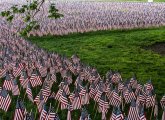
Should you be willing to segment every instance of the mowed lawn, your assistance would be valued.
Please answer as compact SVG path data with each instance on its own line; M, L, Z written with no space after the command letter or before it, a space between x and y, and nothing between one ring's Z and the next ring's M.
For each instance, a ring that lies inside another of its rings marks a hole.
M135 73L139 82L143 83L147 82L147 80L151 79L155 87L155 90L159 97L165 93L165 56L162 56L150 50L144 50L145 47L154 43L159 42L165 41L165 27L160 28L145 29L133 30L127 30L121 31L117 30L113 31L100 31L81 34L81 33L77 34L73 34L62 36L45 36L40 38L38 37L31 37L30 39L39 46L47 50L57 52L68 57L76 53L81 58L82 62L89 65L97 68L99 72L103 77L109 69L115 70L121 72L123 80L129 79Z

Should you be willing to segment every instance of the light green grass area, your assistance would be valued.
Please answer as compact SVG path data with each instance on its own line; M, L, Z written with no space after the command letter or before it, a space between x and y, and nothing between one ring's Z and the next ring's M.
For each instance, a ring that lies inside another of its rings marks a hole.
M45 36L40 38L38 37L31 37L30 39L39 46L47 50L57 52L60 54L66 55L68 57L76 53L81 58L82 62L88 64L97 68L99 72L102 76L110 69L114 70L118 70L122 74L123 80L130 78L135 73L140 83L144 83L151 78L157 94L159 100L165 92L165 57L151 51L143 49L144 47L152 44L156 42L160 42L165 41L165 27L160 28L145 29L133 30L127 30L119 31L121 30L109 31L102 31L92 32L81 34L80 33L63 36ZM91 103L87 108L93 119L95 114L95 110L93 110L94 104L92 100ZM72 113L72 117L76 120L80 114L80 111ZM60 115L62 114L63 118L66 118L66 111L60 111ZM101 114L97 114L94 120L101 120ZM150 109L147 113L148 119L150 115ZM110 111L107 116L108 120L110 116ZM162 114L159 111L159 119Z

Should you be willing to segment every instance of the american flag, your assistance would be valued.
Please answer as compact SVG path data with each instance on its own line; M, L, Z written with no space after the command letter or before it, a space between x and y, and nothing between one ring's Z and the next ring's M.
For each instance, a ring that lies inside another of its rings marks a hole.
M40 113L42 109L45 102L43 97L42 92L39 97L39 101L37 105L38 110Z
M45 120L60 120L58 115L56 115L58 114L54 112L54 108L52 107L50 107L49 110L49 112Z
M42 77L45 77L47 74L47 68L42 66L40 66L39 69L39 71Z
M84 104L82 105L89 104L90 96L89 97L88 87L86 86L85 85L86 91L84 98L82 100L84 101L82 103Z
M75 94L72 104L74 111L76 109L80 109L81 107L81 102L79 94L77 88L75 91Z
M118 95L117 90L114 90L112 94L112 97L109 102L112 106L116 106L116 107L120 106L121 102L122 98L121 100L121 96L119 96L119 93Z
M68 82L65 80L64 81L63 90L65 91L68 96L70 93Z
M21 64L15 63L19 65L16 67L15 68L13 71L13 75L16 77L20 76L21 74L22 69L24 68L24 64L23 63L19 63Z
M38 120L45 120L48 112L47 113L47 109L46 105L43 105L43 108L41 112L40 119Z
M160 103L162 108L165 109L165 94L161 99Z
M27 96L31 102L34 102L33 98L32 89L31 91L31 86L30 81L27 86L26 91Z
M146 106L147 108L152 107L154 107L155 103L155 94L154 96L152 92L150 92L146 99Z
M12 86L13 86L10 74L8 73L6 73L5 82L4 80L3 87L7 90L12 90Z
M94 98L95 101L98 102L99 102L99 100L103 92L101 87L98 88L100 89L98 89L96 94Z
M132 89L130 88L125 92L124 96L126 104L127 103L129 103L133 100L131 99L136 99L135 95Z
M26 113L25 118L24 116L24 120L34 120L34 115L31 113Z
M1 91L0 96L0 108L5 111L7 112L9 107L11 103L11 99L8 93L4 87Z
M139 120L147 120L144 113L144 107L142 105L139 111Z
M104 94L102 94L99 100L99 104L98 102L99 106L99 111L102 112L107 113L109 108L109 104L106 98L106 95Z
M152 84L150 79L144 86L145 88L145 92L146 90L147 95L154 89Z
M5 77L6 73L6 69L4 68L0 68L0 78L1 78Z
M32 87L35 87L39 85L39 87L42 83L41 79L36 69L34 72L33 70L32 76L31 74L30 80Z
M68 107L68 101L65 91L63 91L59 99L61 103L61 110L69 108Z
M16 79L13 80L12 93L14 96L19 95L20 95L20 92Z
M111 115L110 120L116 120L116 107L114 107Z
M137 101L136 103L139 107L140 104L144 105L146 100L145 96L140 93L139 94L137 97Z
M60 96L61 96L63 91L62 87L60 87L56 95L55 99L59 101Z
M136 97L139 93L140 92L141 92L143 86L141 84L137 84L137 86L135 92Z
M120 110L119 106L116 112L116 119L114 120L124 120L124 117L121 111Z
M18 99L17 102L14 116L14 120L23 120L24 119L26 110L24 106L22 101Z
M90 88L89 87L90 91L89 94L90 98L94 98L94 97L96 94L95 86L94 83L91 83Z
M44 96L44 98L45 103L48 99L51 93L50 86L45 82L41 90L42 92L43 98Z
M68 111L67 116L67 120L71 120L71 112L73 109L72 105L68 104Z
M132 100L131 104L128 115L128 120L139 120L139 116L138 109L137 109L135 100Z
M26 70L20 78L21 80L20 81L23 88L26 88L28 84L30 76L29 78L28 76Z

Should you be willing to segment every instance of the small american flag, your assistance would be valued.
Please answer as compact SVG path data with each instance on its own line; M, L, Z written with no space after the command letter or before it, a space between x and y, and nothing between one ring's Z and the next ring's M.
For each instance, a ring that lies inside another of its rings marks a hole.
M113 111L111 115L110 120L116 120L116 110L117 109L113 108Z
M130 88L125 92L124 96L126 103L129 103L133 100L131 99L136 99L135 95L132 89Z
M128 115L128 120L139 120L139 116L138 109L137 109L135 100L132 100L131 104Z
M12 93L14 96L19 95L20 95L20 92L16 79L13 80Z
M118 95L117 90L114 90L112 96L112 97L109 102L112 106L116 106L116 107L120 106L121 102L122 98L121 100L121 96L119 96L119 93Z
M12 86L13 86L10 74L8 73L6 73L5 82L4 80L3 87L7 90L12 90Z
M0 96L0 108L5 111L7 112L9 107L11 103L11 99L8 93L4 87L1 91Z
M90 88L90 90L89 94L90 98L94 98L94 97L96 94L95 86L93 82L90 86L89 90Z
M40 118L39 120L45 120L48 112L47 113L47 109L46 105L43 105L43 108L41 113Z
M74 110L77 109L81 109L81 102L78 91L77 90L76 88L75 93L75 94L72 104Z
M144 114L144 107L142 106L140 111L139 114L139 120L147 120Z
M71 111L73 110L72 105L68 104L68 111L67 116L67 120L71 120Z
M61 110L69 108L68 107L68 100L65 92L63 90L62 94L59 99L61 103Z
M155 103L155 95L152 94L152 92L150 92L146 99L146 106L147 108L152 107L154 107Z
M6 73L6 69L4 68L0 68L0 78L1 78L5 77Z
M14 120L23 120L25 115L25 113L26 111L22 101L18 99L17 102L14 116Z
M49 112L46 118L46 120L60 120L58 115L56 115L58 114L54 112L54 108L52 106L50 109L49 107Z
M26 91L27 96L31 102L34 102L33 98L32 89L31 91L31 86L30 81L27 86Z
M162 108L165 109L165 94L161 99L160 103Z
M114 120L124 120L124 117L121 111L120 112L120 108L118 108L116 112L116 119Z

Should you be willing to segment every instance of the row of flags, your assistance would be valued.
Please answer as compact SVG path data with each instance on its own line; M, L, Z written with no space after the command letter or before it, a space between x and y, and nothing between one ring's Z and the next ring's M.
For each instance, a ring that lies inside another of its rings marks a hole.
M47 18L48 13L44 10L43 12L42 8L36 17L35 15L35 20L39 21L40 29L38 30L33 30L33 31L29 33L29 35L38 36L42 36L50 34L51 35L65 35L71 33L78 33L76 32L82 33L91 31L104 30L122 29L141 28L156 27L163 26L165 23L164 11L165 7L165 3L151 3L139 2L141 3L133 2L105 2L84 2L80 1L74 2L69 1L69 2L65 1L59 2L61 1L56 1L56 6L60 12L65 16L56 20ZM11 27L16 31L18 31L22 28L25 27L25 23L21 20L22 15L17 15L16 19L13 21L12 26L8 26ZM2 2L0 8L1 6L1 10L6 10L10 8L8 7L13 5L12 4L4 2ZM43 8L48 9L49 4L45 4ZM5 23L1 22L3 25L7 23ZM20 5L22 4L24 3L20 3Z
M106 78L102 78L95 68L89 66L82 63L77 55L74 55L69 59L56 53L46 51L38 47L30 42L25 40L21 38L16 35L13 35L9 28L2 27L0 26L1 31L0 32L0 78L2 82L0 90L0 107L3 111L8 112L12 102L14 96L18 97L16 105L13 119L16 120L38 119L43 120L59 120L58 109L68 111L67 116L67 120L72 120L72 111L79 110L81 111L81 115L79 117L80 120L87 120L96 119L97 114L100 113L102 117L100 118L103 120L145 120L149 117L145 115L145 109L152 109L150 118L158 119L158 110L158 103L160 103L163 113L162 120L164 120L165 102L165 95L161 98L160 102L158 102L154 87L150 79L147 83L143 85L139 82L135 76L130 79L126 81L123 81L120 73L112 70L108 71L105 77ZM24 101L19 97L23 89L25 92L25 97L33 104L37 107L38 118L34 117L33 112L29 112L24 104ZM93 116L88 112L91 111L85 108L90 105L92 100L94 103L94 111L95 115ZM50 104L48 108L47 104L50 99L57 102L58 104L57 110L55 112L54 106ZM34 94L34 90L38 88L40 89L36 96ZM111 108L113 110L109 118L107 118L108 112L111 112ZM124 112L128 109L126 106L129 106L129 109L128 113Z

